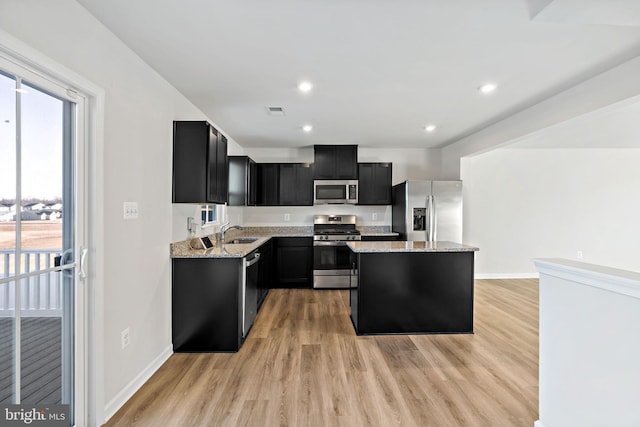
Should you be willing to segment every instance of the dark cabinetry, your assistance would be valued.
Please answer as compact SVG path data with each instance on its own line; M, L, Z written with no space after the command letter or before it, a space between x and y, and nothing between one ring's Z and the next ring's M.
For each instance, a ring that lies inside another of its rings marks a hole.
M196 352L237 351L242 343L241 318L241 278L242 258L177 258L172 260L172 338L174 352Z
M228 195L228 172L227 139L206 121L174 121L173 160L173 195L172 202L177 203L196 203L200 204L213 203L226 203Z
M359 194L358 204L363 205L392 205L392 163L358 163Z
M314 145L314 179L358 179L357 154L357 145Z
M312 165L305 163L280 163L279 180L279 205L309 206L313 204L313 182Z
M279 163L259 163L257 166L257 205L266 206L278 206L279 186Z
M229 171L228 194L228 206L251 206L257 204L257 165L252 159L247 156L229 156Z
M279 238L275 238L275 274L273 287L285 288L300 287L312 287L313 281L313 239L310 237L283 237Z
M354 254L350 293L351 317L358 334L417 333L473 333L474 267L474 252L422 252L396 253L362 253Z
M313 188L312 165L307 163L258 163L257 168L257 205L266 206L280 206L287 205L296 206L313 205Z
M238 351L252 324L257 311L263 302L272 283L273 260L272 241L269 240L244 258L172 258L172 339L174 352L229 352ZM259 258L254 257L259 252Z

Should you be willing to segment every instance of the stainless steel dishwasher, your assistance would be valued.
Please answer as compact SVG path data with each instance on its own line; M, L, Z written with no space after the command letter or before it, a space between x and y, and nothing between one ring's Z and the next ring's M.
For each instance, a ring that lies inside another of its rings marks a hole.
M247 336L248 332L252 326L257 313L258 305L258 292L259 270L258 264L260 257L260 252L254 251L242 259L243 260L242 301L243 301L242 312L242 323L243 339Z

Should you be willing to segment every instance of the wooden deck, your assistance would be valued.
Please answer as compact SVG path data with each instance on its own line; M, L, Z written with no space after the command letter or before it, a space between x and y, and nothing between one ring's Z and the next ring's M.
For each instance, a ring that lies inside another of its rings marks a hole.
M62 323L60 317L27 317L22 319L21 328L22 345L21 362L22 368L21 383L21 403L39 404L38 403L61 404L61 332ZM12 394L13 390L13 350L14 318L0 318L0 403L8 404L13 402Z

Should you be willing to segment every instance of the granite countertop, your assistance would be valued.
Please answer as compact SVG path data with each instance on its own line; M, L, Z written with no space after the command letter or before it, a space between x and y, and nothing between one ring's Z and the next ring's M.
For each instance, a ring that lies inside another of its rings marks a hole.
M190 239L173 243L170 244L170 254L171 258L242 258L258 248L272 237L313 237L313 226L281 226L279 227L247 227L243 230L234 229L229 231L227 235L228 240L239 238L256 238L255 242L240 244L220 244L218 241L213 248L205 250L201 249L192 249L189 244ZM383 226L379 227L375 226L367 227L358 228L362 236L396 236L399 234L390 231L388 227ZM215 236L210 234L212 242L216 241Z
M189 244L189 240L173 243L170 246L170 252L171 258L243 258L255 250L268 241L272 237L268 236L266 237L257 237L254 242L242 244L223 244L217 243L213 248L207 249L192 249Z
M239 238L255 238L255 242L240 244L225 243L223 244L216 240L216 235L209 235L211 241L216 243L214 247L206 250L202 249L194 249L190 247L190 239L170 244L170 254L171 258L241 258L246 256L268 241L271 237L312 237L312 227L248 227L243 230L232 229L228 232L226 238L229 241Z
M348 242L347 245L354 253L379 253L402 252L467 252L478 251L479 248L447 241L428 242L422 241L362 241L358 242Z
M398 236L399 233L391 231L390 226L362 226L357 228L360 232L362 236L379 236L383 237L392 236Z

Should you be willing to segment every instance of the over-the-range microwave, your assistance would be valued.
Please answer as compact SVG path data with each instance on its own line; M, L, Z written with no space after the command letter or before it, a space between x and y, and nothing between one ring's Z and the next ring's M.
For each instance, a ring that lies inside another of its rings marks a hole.
M314 180L314 204L358 204L358 180Z

